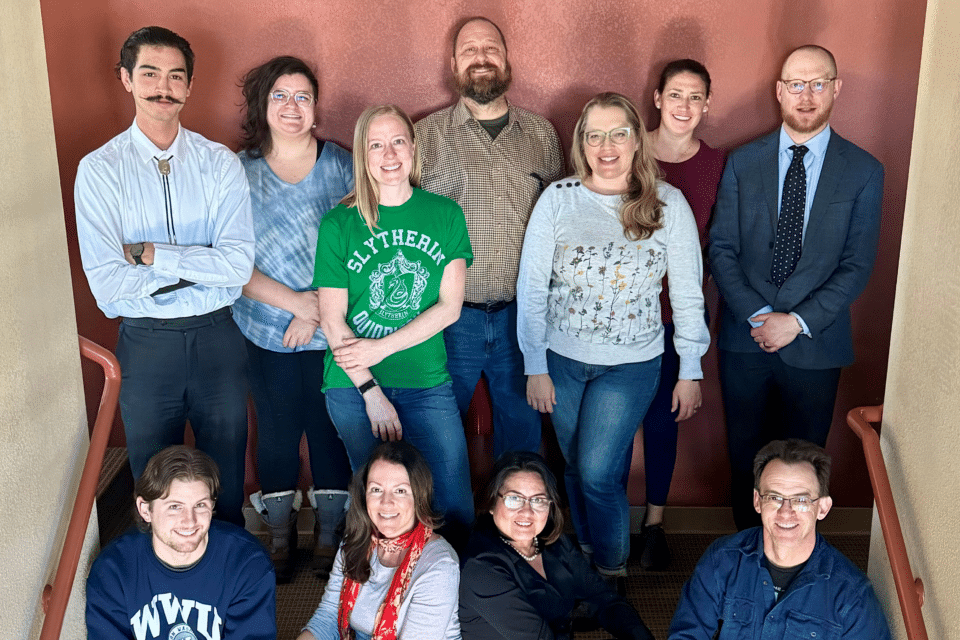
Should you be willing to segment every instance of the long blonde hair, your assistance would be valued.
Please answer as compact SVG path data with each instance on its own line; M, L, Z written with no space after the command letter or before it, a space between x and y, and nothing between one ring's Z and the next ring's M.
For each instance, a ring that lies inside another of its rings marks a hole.
M421 171L421 160L417 150L413 123L407 114L397 105L387 104L367 108L360 116L355 127L353 145L353 159L355 182L355 188L342 199L340 203L348 207L356 206L367 227L372 233L374 228L379 228L379 187L370 174L367 161L367 141L371 124L378 116L391 115L400 119L407 129L413 153L413 163L409 178L410 186L419 187Z
M625 96L612 92L604 92L594 97L585 105L575 128L571 152L572 165L582 182L593 173L586 159L584 148L584 137L588 113L595 106L620 108L625 114L628 123L637 140L638 148L634 156L628 181L628 190L623 195L623 203L618 211L625 237L632 241L647 239L657 230L663 227L663 203L658 196L657 183L661 173L648 143L646 131L635 105Z

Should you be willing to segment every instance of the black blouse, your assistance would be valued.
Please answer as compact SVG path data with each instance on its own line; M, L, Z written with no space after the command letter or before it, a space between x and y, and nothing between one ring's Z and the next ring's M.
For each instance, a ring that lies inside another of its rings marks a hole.
M654 640L652 635L631 605L617 594L589 565L582 553L564 536L542 550L545 579L509 546L501 540L495 527L481 527L473 534L461 562L459 614L463 640L563 640L570 637L570 617L577 600L585 600L592 606L601 625L617 639Z

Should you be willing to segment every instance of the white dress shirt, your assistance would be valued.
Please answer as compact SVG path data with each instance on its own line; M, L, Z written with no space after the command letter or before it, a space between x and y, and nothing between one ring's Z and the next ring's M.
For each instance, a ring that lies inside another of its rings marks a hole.
M83 267L96 302L106 316L177 318L202 315L232 304L241 294L242 286L249 281L254 261L254 239L248 183L239 159L227 148L181 127L171 147L162 151L147 138L135 123L130 128L81 160L75 186L77 229ZM155 244L155 259L152 266L129 264L124 257L123 245L149 241ZM184 279L197 284L152 297L158 289ZM169 160L169 175L163 176L158 168L160 159Z

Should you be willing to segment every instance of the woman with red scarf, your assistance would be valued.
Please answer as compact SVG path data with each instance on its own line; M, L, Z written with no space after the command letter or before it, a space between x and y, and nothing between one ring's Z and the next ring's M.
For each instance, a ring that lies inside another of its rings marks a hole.
M346 531L321 603L297 640L452 640L461 638L457 613L459 580L459 568L456 554L445 540L434 532L441 519L432 511L433 483L428 465L418 450L405 440L383 442L373 452L368 462L354 475L350 488L351 505L346 518Z

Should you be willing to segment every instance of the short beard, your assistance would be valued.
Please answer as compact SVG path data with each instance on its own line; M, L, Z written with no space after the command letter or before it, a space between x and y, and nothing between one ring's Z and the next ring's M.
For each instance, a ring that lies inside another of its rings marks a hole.
M455 74L455 85L459 94L481 105L486 105L496 100L506 93L512 81L512 71L508 61L503 71L492 65L486 65L494 70L494 76L490 78L473 79L470 74L470 70L481 67L481 65L472 65L461 72Z
M829 120L832 110L832 106L828 109L821 112L808 124L804 122L800 121L795 118L793 113L782 110L782 116L785 123L792 130L802 134L812 133L823 127Z

